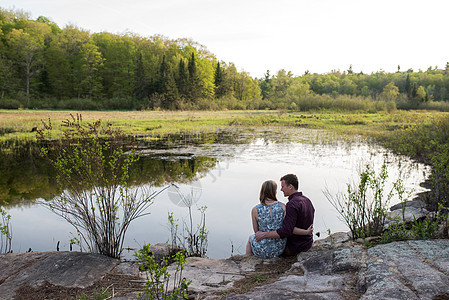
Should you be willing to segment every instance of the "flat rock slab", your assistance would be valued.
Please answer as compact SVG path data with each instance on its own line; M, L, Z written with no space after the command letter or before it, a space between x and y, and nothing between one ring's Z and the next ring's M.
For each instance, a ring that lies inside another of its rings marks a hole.
M1 299L13 299L16 292L21 287L25 285L32 287L37 287L46 282L55 286L83 288L88 287L103 277L114 269L126 275L134 275L138 274L138 269L133 267L126 263L122 263L117 259L113 259L102 255L77 252L32 252L28 253L13 253L0 255L0 294Z
M440 297L447 297L449 290L449 240L428 240L426 241L417 241L397 242L374 247L367 250L366 269L361 272L360 276L365 282L366 291L361 299L384 299L388 298L393 299L434 299Z
M237 255L227 259L213 259L193 257L188 258L183 270L182 276L192 281L192 282L188 289L200 294L217 292L232 288L236 281L244 279L246 275L256 270L256 265L267 263L274 263L281 260L281 258L266 259L263 260L258 258L239 255ZM172 275L173 279L176 269L175 265L171 265L168 270Z
M334 238L331 242L327 241L321 242L307 252L300 254L296 263L292 264L291 268L273 282L258 286L246 292L238 292L232 289L225 290L230 287L245 274L239 267L243 262L257 264L257 258L246 258L228 269L229 273L234 273L234 277L223 277L219 270L222 268L222 262L216 264L212 261L202 261L197 259L194 268L189 268L188 278L193 280L192 289L198 292L209 292L204 299L349 299L362 299L367 300L390 299L449 299L449 240L432 240L395 242L367 248L362 244L349 241L342 235L340 240ZM204 287L210 284L216 288L208 290ZM224 278L221 285L217 284L220 278ZM256 268L250 267L247 272Z

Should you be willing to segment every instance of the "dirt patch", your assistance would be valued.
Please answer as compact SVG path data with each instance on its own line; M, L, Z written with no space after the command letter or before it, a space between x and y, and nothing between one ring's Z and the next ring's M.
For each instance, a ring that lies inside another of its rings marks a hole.
M112 273L107 275L90 286L85 288L70 288L58 286L45 282L41 285L37 287L32 287L28 285L25 285L19 288L14 298L16 300L50 299L99 299L104 299L113 296L123 296L133 292L139 292L143 290L144 282L141 277ZM104 294L104 298L99 296Z
M286 275L287 271L291 269L292 265L298 260L296 256L282 258L275 262L259 264L255 266L255 271L245 274L245 278L239 280L235 282L232 289L228 290L223 293L235 293L240 294L245 293L251 290L256 287L272 283L278 280L280 276ZM294 273L297 275L304 275L302 271L298 271Z

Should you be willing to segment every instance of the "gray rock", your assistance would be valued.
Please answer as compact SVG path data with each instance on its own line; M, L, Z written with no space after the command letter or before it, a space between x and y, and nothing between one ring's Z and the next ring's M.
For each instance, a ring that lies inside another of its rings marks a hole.
M301 253L298 257L298 261L294 263L285 276L279 278L276 282L255 288L247 293L241 294L231 293L225 297L228 299L360 299L370 300L386 299L436 299L440 297L446 297L449 293L449 240L431 240L429 241L419 241L397 242L377 246L367 249L363 245L352 242L341 243L333 247L327 247L317 246L305 253ZM302 275L288 274L293 272L302 272ZM215 294L216 299L221 297ZM209 296L210 300L215 297Z
M415 221L416 220L421 220L425 218L426 218L429 213L426 209L422 208L419 208L410 206L405 208L404 212L400 209L392 211L387 214L386 222L385 223L384 228L387 229L390 224L406 222L404 223L411 223Z
M76 252L31 252L29 253L13 253L0 255L0 268L1 272L0 287L0 291L1 299L12 299L19 288L24 285L28 285L32 287L37 287L46 282L56 286L84 288L90 286L95 282L117 267L121 263L119 259L114 259L101 255ZM134 268L129 263L127 266L121 267L117 271L121 270L128 273Z
M192 281L189 290L203 299L218 299L224 297L228 299L363 299L367 300L390 299L447 299L449 294L449 240L420 240L390 243L367 248L362 244L351 241L342 233L315 244L309 252L301 253L294 261L281 258L265 259L239 255L226 259L188 258L182 276ZM85 288L111 272L133 275L140 274L142 281L146 279L145 273L139 273L136 263L130 262L123 262L100 255L74 252L31 252L0 255L0 299L12 299L19 288L24 285L39 286L44 280L56 286ZM250 279L261 270L269 269L278 264L286 262L292 264L285 273L277 275L272 274L269 282L238 295L234 288L238 280ZM114 299L121 300L136 299L138 294L135 290ZM171 265L168 270L174 275L177 266Z
M345 243L350 242L351 238L350 232L337 232L323 239L315 240L313 244L312 249L327 247L327 248L332 247L338 246Z
M226 297L228 299L261 299L259 300L271 299L344 299L340 292L340 291L344 289L344 285L347 279L345 275L326 275L312 274L308 276L304 276L290 275L285 277L281 277L277 282L256 288L252 291L242 295L233 294Z
M114 270L122 274L130 276L140 276L139 265L137 262L128 261L124 261L117 265Z
M405 203L405 207L411 207L421 209L426 207L426 203L422 200L413 200L411 201L406 201ZM401 210L404 205L402 204L404 203L399 203L395 205L393 205L390 209L390 211Z
M216 292L225 290L233 287L234 282L243 279L248 272L254 272L256 265L264 262L271 262L282 259L280 258L276 258L264 260L250 256L243 256L235 256L228 259L219 259L219 260L204 258L193 257L189 258L184 266L182 276L192 281L192 283L188 289L198 293ZM171 279L175 278L176 266L172 264L168 269L171 275ZM172 280L169 285L173 285Z
M447 240L435 240L433 241L423 241L397 242L384 245L379 245L367 250L366 269L363 274L366 282L366 292L361 299L432 299L438 295L449 292L449 279L447 272L444 268L449 261L449 251L442 251L437 254L436 249L443 249L449 245ZM428 260L431 256L439 262L435 264ZM439 264L443 268L438 268Z

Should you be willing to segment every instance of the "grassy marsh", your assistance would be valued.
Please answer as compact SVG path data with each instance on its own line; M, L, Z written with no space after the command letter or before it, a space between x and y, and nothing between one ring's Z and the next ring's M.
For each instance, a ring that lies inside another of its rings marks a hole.
M397 130L430 123L436 118L449 114L441 112L419 111L398 111L390 113L308 113L277 111L149 111L81 111L77 112L69 111L25 110L0 110L0 140L23 139L35 139L35 133L31 132L32 128L41 126L42 120L47 121L51 119L53 126L59 126L63 120L70 118L70 114L81 114L84 121L102 120L107 121L120 128L126 133L137 135L155 136L179 132L195 132L214 131L220 128L236 126L277 126L298 127L329 130L339 134L356 134L368 136L384 135Z

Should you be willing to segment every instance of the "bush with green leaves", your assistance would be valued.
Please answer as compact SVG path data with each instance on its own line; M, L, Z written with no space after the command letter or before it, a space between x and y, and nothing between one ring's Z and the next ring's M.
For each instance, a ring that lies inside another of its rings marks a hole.
M430 189L425 198L428 210L437 212L439 204L447 207L449 204L449 114L436 118L430 122L422 122L414 126L410 126L400 130L396 130L384 139L384 144L395 152L405 155L431 166L431 173L426 183Z
M12 235L10 220L11 217L4 208L0 206L0 213L1 217L0 228L0 253L7 253L11 251Z
M134 255L140 266L140 270L147 271L147 278L143 292L139 294L139 299L188 299L188 294L187 289L192 282L181 276L182 274L186 260L185 251L177 251L173 254L170 253L158 260L156 259L154 254L151 249L150 244L147 244L137 251L136 251ZM173 274L169 274L168 267L172 261L176 267ZM172 278L173 287L169 286L171 277Z
M195 227L193 221L193 217L191 207L189 207L189 222L183 222L182 233L178 233L179 226L177 222L179 220L174 218L173 213L169 213L168 217L171 243L173 248L181 247L187 251L187 256L192 257L205 257L206 255L208 243L208 231L206 225L205 216L206 206L204 206L197 209L201 213L200 222Z
M42 203L70 223L76 230L81 242L86 245L90 252L103 254L115 258L120 258L122 252L125 235L131 222L139 217L149 214L148 209L154 199L163 189L157 192L152 191L148 188L132 186L130 178L130 170L139 157L134 150L133 140L109 124L105 124L99 120L95 122L84 124L80 115L72 116L62 123L63 137L55 140L50 137L53 127L50 120L43 123L44 128L38 131L38 139L42 145L41 153L51 164L57 172L56 181L61 189L61 193L50 201Z
M386 230L382 233L379 239L380 244L381 243L391 243L389 242L408 240L412 238L412 236L411 232L404 222L394 222L388 226Z
M347 184L347 193L334 195L327 190L323 191L328 200L340 214L343 220L350 229L353 239L370 237L371 236L379 236L383 232L390 201L396 194L403 203L407 199L403 199L405 191L400 179L394 182L390 191L385 191L388 176L387 167L384 163L377 175L372 166L366 165L365 169L359 175L360 181L355 184Z
M379 241L381 243L387 243L397 241L423 239L432 239L441 237L440 234L440 226L445 226L445 222L447 222L447 215L446 217L446 221L438 216L435 218L430 218L422 220L420 219L415 219L411 224L401 221L396 222L392 222L388 227L381 235Z

